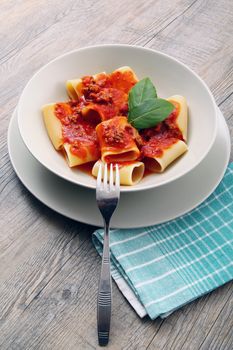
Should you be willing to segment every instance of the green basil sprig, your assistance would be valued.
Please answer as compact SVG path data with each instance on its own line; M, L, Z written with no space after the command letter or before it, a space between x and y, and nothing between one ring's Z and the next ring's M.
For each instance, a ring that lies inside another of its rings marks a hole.
M139 105L144 101L151 98L157 98L157 93L155 88L153 84L149 78L145 78L141 80L130 90L129 95L129 104L132 108L137 105Z
M137 83L129 92L129 107L128 120L134 127L138 129L142 129L151 127L155 126L160 122L167 118L170 113L174 110L174 105L166 100L157 97L156 89L153 84L149 78L144 78Z

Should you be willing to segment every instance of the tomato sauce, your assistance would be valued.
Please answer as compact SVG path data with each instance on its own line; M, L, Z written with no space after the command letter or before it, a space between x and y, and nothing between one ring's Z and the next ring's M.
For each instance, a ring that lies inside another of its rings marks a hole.
M83 159L87 159L88 154L87 151L88 150L92 156L97 157L100 155L100 151L99 147L95 128L95 124L86 121L81 114L82 104L84 102L75 101L77 102L60 103L56 104L55 110L55 114L62 124L62 134L64 143L69 143L71 146L70 151L75 155Z
M173 112L163 121L154 127L142 130L138 133L127 121L128 107L128 94L130 90L137 82L133 73L129 71L124 72L116 71L108 75L105 73L98 74L95 78L92 76L84 76L82 79L83 86L82 90L83 96L76 101L70 101L66 103L57 103L55 109L55 114L62 124L62 133L64 142L71 145L70 149L73 154L85 160L91 155L97 159L101 157L100 146L117 153L118 151L123 149L128 150L136 143L141 152L139 159L146 157L161 157L164 151L170 147L179 140L183 140L182 134L177 124L177 118L180 111L180 104L171 100L175 108ZM92 161L83 165L78 167L83 171L90 173L93 165ZM127 162L118 163L120 167L133 162ZM85 107L87 112L84 113ZM102 120L104 123L99 124ZM96 124L98 126L96 132Z
M114 71L110 76L110 78L111 86L128 94L128 93L132 87L136 84L137 81L136 81L134 76L132 72L130 71L121 72L119 71Z
M160 135L152 137L150 141L148 141L146 145L142 147L141 151L143 156L146 157L160 157L163 155L163 151L166 149L167 149L177 142L178 141L177 138L169 137L170 138L165 138L163 134Z
M102 121L110 119L118 115L122 115L126 116L128 112L128 95L119 90L111 88L105 88L101 90L101 93L92 94L91 96L91 100L90 100L94 109L99 112ZM87 100L88 102L88 97Z
M95 163L96 162L90 162L86 163L79 165L79 170L80 170L84 173L89 174L87 175L92 175L92 169Z
M98 137L101 143L101 146L106 147L110 147L108 148L112 151L119 151L119 147L122 151L122 149L126 149L132 146L132 142L134 144L133 138L134 132L132 127L128 123L126 118L124 117L116 117L108 121L104 122L97 127L97 131Z
M66 103L56 103L55 114L62 124L62 133L64 142L71 144L71 152L81 158L86 159L89 151L95 157L100 156L100 150L95 129L96 125L101 121L109 120L119 115L123 116L127 116L128 110L128 93L131 88L136 82L131 72L115 72L109 75L104 73L98 74L96 78L92 76L85 76L82 78L83 88L83 96L76 101L70 101ZM119 130L117 125L109 132L108 141L112 146L119 149L119 145L125 147L129 142L129 134L123 130ZM86 119L82 114L82 110L87 107Z
M132 72L122 72L118 71L108 75L104 73L98 75L95 80L92 76L86 76L82 78L83 88L83 94L87 102L90 102L95 105L95 109L99 112L102 120L107 120L119 115L127 116L128 110L128 92L137 82L133 76Z
M177 125L177 118L180 110L180 106L176 101L171 101L175 107L174 111L163 121L156 126L152 128L145 129L140 132L140 136L141 136L144 144L141 149L142 157L162 157L163 151L169 148L179 140L184 140L181 132Z
M177 118L179 114L180 110L180 104L178 102L170 100L172 101L170 101L175 107L175 108L173 112L166 118L164 122L169 128L170 129L177 129L179 130L177 126ZM180 131L181 137L182 135Z

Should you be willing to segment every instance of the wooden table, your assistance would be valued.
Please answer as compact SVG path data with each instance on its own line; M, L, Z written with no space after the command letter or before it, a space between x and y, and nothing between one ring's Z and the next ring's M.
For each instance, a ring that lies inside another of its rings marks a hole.
M13 170L9 159L6 142L8 124L24 85L36 70L53 58L75 48L100 43L121 43L134 44L157 49L174 56L194 69L208 84L231 129L233 125L233 92L232 88L233 74L233 0L146 0L117 0L86 1L70 0L61 1L53 0L1 0L0 6L1 24L1 218L0 249L0 349L24 350L29 349L98 349L96 333L96 297L100 266L100 259L91 242L93 227L75 222L55 213L32 196L19 181ZM232 316L233 284L228 284L175 312L165 320L158 319L152 322L149 318L140 319L132 309L114 284L111 341L108 349L170 349L185 350L204 349L229 350L233 348Z

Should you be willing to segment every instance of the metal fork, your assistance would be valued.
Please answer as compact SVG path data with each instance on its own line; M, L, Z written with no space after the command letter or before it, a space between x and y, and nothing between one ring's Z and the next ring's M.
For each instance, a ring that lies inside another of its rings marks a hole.
M97 181L96 196L97 204L102 215L104 223L104 239L102 261L97 303L97 317L98 337L99 345L104 346L108 344L110 327L111 315L112 293L112 289L110 267L109 233L110 220L117 206L120 195L120 187L119 170L118 165L115 165L115 181L114 178L113 165L110 163L109 182L108 179L108 171L107 164L104 165L104 175L102 178L102 165L100 165L98 173Z

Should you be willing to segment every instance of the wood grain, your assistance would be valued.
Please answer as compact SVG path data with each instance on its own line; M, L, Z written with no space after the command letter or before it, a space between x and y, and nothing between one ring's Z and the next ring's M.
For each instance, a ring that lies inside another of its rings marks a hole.
M1 105L0 159L1 165L0 194L1 198L0 239L0 349L34 349L98 349L96 333L96 303L97 285L100 268L100 260L91 242L93 227L75 222L53 212L32 196L18 180L11 166L6 145L8 123L24 86L32 74L40 67L54 57L78 47L101 43L121 43L136 44L156 49L172 55L191 67L206 81L226 119L232 134L233 126L233 44L233 4L231 0L179 0L117 1L109 0L91 1L19 0L2 0L0 6L1 31L0 36L1 44L0 61L1 87L0 91ZM233 340L232 332L233 322L232 312L233 284L228 284L175 312L165 320L158 319L152 322L148 317L140 320L114 284L113 289L113 310L111 340L108 349L130 349L225 350L232 350Z
M233 82L233 60L232 56L233 50L230 44L229 38L232 37L233 31L233 18L232 1L224 0L224 6L222 1L212 1L196 1L190 6L186 12L182 14L158 35L157 35L146 45L153 48L157 48L169 54L171 54L194 69L207 83L215 97L218 104L222 102L232 94Z

